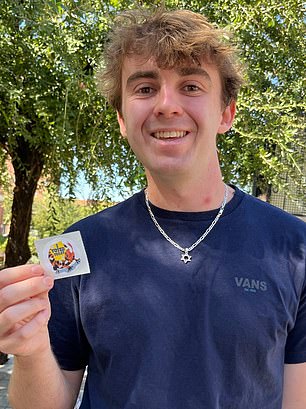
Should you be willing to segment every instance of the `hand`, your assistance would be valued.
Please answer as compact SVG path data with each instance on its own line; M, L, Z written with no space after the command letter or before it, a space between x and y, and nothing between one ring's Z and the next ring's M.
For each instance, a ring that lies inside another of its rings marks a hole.
M29 356L41 352L45 349L50 347L47 325L51 312L48 296L48 291L53 287L53 278L44 275L44 271L40 265L24 265L0 271L0 350L5 353L9 353L18 356Z

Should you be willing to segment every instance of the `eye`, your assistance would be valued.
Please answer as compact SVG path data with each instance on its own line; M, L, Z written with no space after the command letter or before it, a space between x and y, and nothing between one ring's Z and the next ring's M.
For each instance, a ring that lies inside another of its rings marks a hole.
M152 87L148 86L144 86L137 88L135 92L137 93L135 94L150 94L155 91L154 90Z
M198 85L194 84L188 84L183 87L184 91L191 92L197 92L201 91L201 89Z

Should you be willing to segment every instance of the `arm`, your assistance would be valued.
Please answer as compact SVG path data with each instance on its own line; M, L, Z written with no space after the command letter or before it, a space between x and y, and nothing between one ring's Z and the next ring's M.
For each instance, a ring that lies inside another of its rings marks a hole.
M306 409L306 363L301 363L299 364L286 364L284 371L284 383L283 402L282 409Z
M28 409L32 408L49 409L72 409L77 397L82 378L83 371L68 372L60 369L51 351L49 336L47 325L51 313L48 292L53 287L53 278L44 276L44 272L40 266L25 265L0 271L0 349L4 352L14 354L14 367L9 388L9 398L14 409Z
M13 409L30 409L34 408L47 409L73 409L80 389L84 371L65 371L60 369L51 351L52 350L48 350L39 355L27 357L14 357L14 367L9 386L9 400Z

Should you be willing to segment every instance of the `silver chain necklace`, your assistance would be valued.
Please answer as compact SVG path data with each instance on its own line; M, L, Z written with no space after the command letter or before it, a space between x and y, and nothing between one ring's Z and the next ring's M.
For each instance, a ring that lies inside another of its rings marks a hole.
M155 217L149 204L147 189L145 189L145 201L149 214L151 218L158 230L168 242L169 242L183 253L180 260L184 262L185 264L191 261L192 257L189 253L190 252L203 241L217 223L223 212L227 202L228 192L228 187L229 186L225 185L225 190L223 200L217 215L205 232L201 235L197 241L193 243L190 247L184 248L181 246L168 236L166 232L162 228L157 221Z

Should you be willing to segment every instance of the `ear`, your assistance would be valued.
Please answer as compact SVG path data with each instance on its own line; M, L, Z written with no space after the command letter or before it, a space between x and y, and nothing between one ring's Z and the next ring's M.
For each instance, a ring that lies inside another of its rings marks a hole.
M119 126L121 135L125 138L127 137L127 133L124 119L122 115L118 110L117 112L117 119Z
M232 100L228 106L227 105L225 109L223 112L221 117L221 121L218 130L218 134L222 134L229 130L231 127L235 117L236 109L236 101Z

